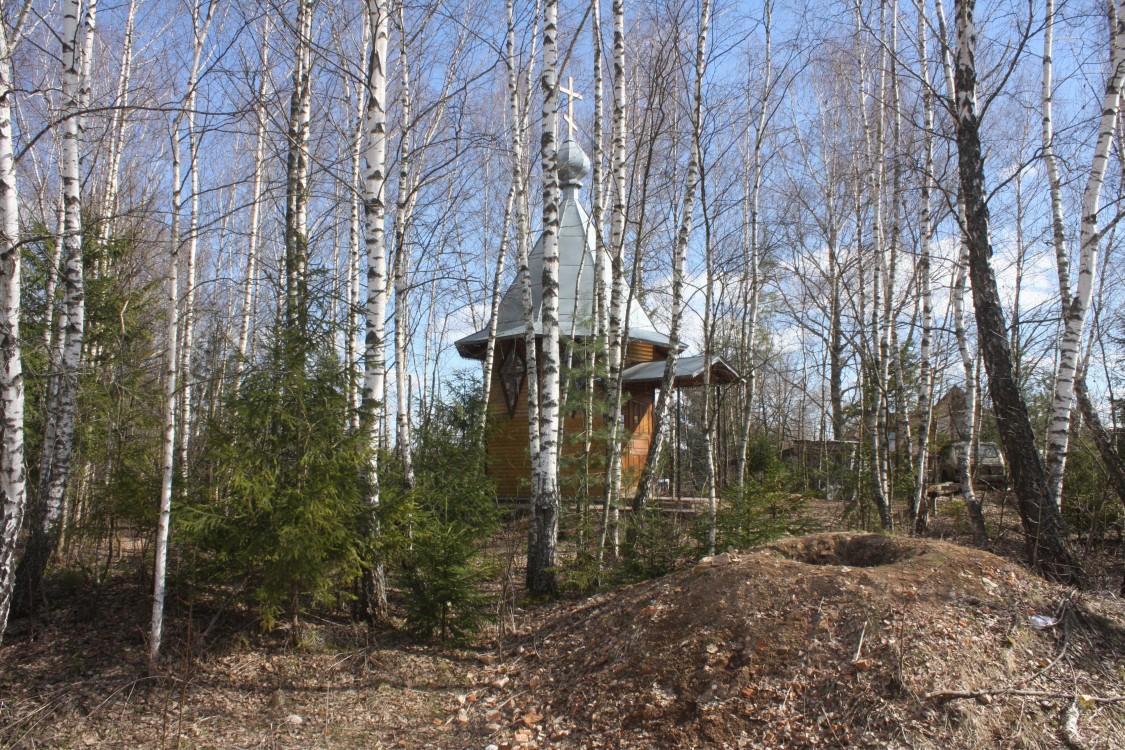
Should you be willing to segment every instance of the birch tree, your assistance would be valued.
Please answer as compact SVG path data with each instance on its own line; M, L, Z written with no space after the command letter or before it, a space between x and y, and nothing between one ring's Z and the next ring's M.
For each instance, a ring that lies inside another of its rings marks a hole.
M259 83L254 108L255 132L254 168L250 202L251 213L246 257L244 265L244 283L241 314L237 345L236 379L235 386L236 390L244 372L248 355L257 283L258 250L261 238L261 222L264 174L265 170L264 152L266 144L267 115L265 110L269 79L269 50L270 20L267 14L262 21ZM358 224L358 211L353 197L353 226ZM358 171L358 141L357 137L355 164ZM354 183L358 180L353 178L353 190L358 189Z
M367 283L364 382L362 404L362 424L369 434L370 459L365 478L365 497L373 543L377 545L380 533L380 493L378 452L381 447L384 411L385 355L385 320L387 300L387 265L385 239L386 204L387 92L387 61L390 0L365 0L372 42L366 70L366 128L364 190L364 205L366 224ZM364 594L368 617L377 622L386 618L387 607L384 565L377 552L369 564L364 577Z
M29 1L21 10L11 38L6 23L0 22L0 643L3 638L11 606L15 577L14 560L26 506L26 476L24 460L24 392L20 338L21 270L19 239L19 212L13 142L14 136L12 117L14 90L12 74L12 39L18 38L26 11L31 6Z
M190 446L192 435L192 416L194 385L192 362L194 352L197 260L199 249L200 219L200 158L202 134L197 130L196 123L198 90L204 62L203 49L209 33L217 4L216 0L208 0L204 10L203 0L193 0L191 19L193 35L193 54L183 101L178 116L184 122L189 155L189 175L190 185L187 246L185 261L185 280L183 293L179 353L181 360L179 366L183 378L179 392L180 416L179 467L182 479L186 481L189 473ZM178 183L173 186L174 196L182 188ZM176 210L180 210L180 200L175 198Z
M525 162L524 145L529 135L530 99L533 77L533 65L529 62L527 84L528 95L519 124L513 135L512 150L512 181L515 188L515 241L524 325L524 345L528 417L528 449L531 468L530 485L534 497L540 486L542 473L540 390L538 343L530 266L531 239L530 220L530 164ZM529 524L528 551L538 544L537 528L534 522ZM533 26L533 39L536 35L540 7L537 2L536 22ZM509 93L511 98L514 81L509 77ZM546 43L547 34L544 28L543 38ZM544 65L547 63L544 46Z
M772 86L772 1L764 4L764 55L759 109L753 137L749 136L750 118L747 116L747 131L744 137L742 216L743 223L741 239L745 276L742 283L742 304L744 311L740 336L740 348L745 354L744 365L745 379L742 385L744 395L738 473L739 487L746 482L746 466L751 435L755 378L755 368L752 352L758 332L760 239L760 207L762 183L762 154ZM747 80L747 103L750 99L750 76Z
M102 222L99 233L99 241L104 246L112 235L116 224L120 185L120 165L124 149L131 90L130 85L132 70L136 10L138 6L138 0L130 0L127 15L119 67L120 71L109 133L110 141L106 172L105 191L102 198L101 218Z
M527 319L533 316L528 261L530 240L527 178L525 147L527 137L539 13L539 3L536 4L532 25L531 44L526 71L527 98L521 97L515 45L516 30L513 0L506 0L507 31L505 45L505 60L508 100L508 118L511 131L509 149L510 184L502 222L501 239L494 274L490 307L489 330L483 369L483 398L478 422L481 439L485 436L496 347L496 338L502 292L501 284L509 242L513 245L517 266L517 281L520 285ZM529 398L529 443L534 475L538 451L538 410L537 389L534 378L528 378ZM535 371L534 323L532 320L530 338L525 331L525 365L531 373Z
M964 223L978 334L1001 438L1009 464L1025 534L1027 554L1033 565L1055 580L1075 584L1082 582L1083 572L1066 543L1066 528L1057 506L1049 496L1046 473L1036 448L1027 407L1014 379L1005 322L990 258L992 254L983 154L980 137L980 123L977 111L976 31L973 19L975 0L955 0L956 31L955 84L955 119L959 177L965 210Z
M931 269L931 247L932 225L931 196L934 165L933 142L934 120L934 107L927 47L927 29L924 2L916 0L918 16L918 35L917 44L922 93L923 139L923 161L920 176L920 203L918 277L922 301L922 331L919 354L919 375L917 389L917 406L920 414L917 459L914 467L915 487L911 510L915 534L925 528L927 470L928 453L932 424L933 354L932 350L933 332L933 307Z
M29 538L18 572L20 595L29 610L34 611L40 603L42 577L58 543L60 522L69 479L73 452L79 371L85 327L85 281L84 276L81 173L85 131L84 111L88 108L90 93L87 66L82 56L91 52L96 28L97 0L91 0L84 8L80 0L67 0L63 7L62 42L62 111L63 145L59 170L64 208L64 310L59 322L58 360L53 363L53 378L41 461L37 503L33 511Z
M167 320L165 331L165 349L162 374L163 388L161 462L161 485L158 503L158 522L154 566L153 602L150 622L149 643L149 673L156 673L162 649L167 562L170 533L173 484L175 476L175 461L178 370L178 337L180 323L179 272L180 217L177 209L178 203L174 199L170 227L165 285ZM179 141L177 129L173 127L171 135L172 169L173 185L179 185L181 177Z
M183 415L177 408L177 397L188 398L179 392L179 377L181 372L187 377L187 372L182 369L179 349L181 329L185 313L181 308L179 289L182 197L181 124L192 104L202 59L203 47L210 24L214 3L210 4L201 30L198 23L199 6L196 2L192 18L193 34L192 61L185 94L170 126L171 175L172 197L165 285L167 316L165 351L162 375L163 389L161 461L161 483L158 505L157 537L154 553L153 598L149 636L149 670L154 673L158 668L162 649L168 551L170 536L172 497L176 468L176 443L177 417ZM190 166L193 172L199 167L196 162Z
M558 245L560 194L557 172L557 148L556 143L558 91L557 0L546 0L544 4L543 47L543 64L540 82L543 98L540 155L543 178L542 291L541 314L542 336L542 388L540 392L538 481L532 485L526 584L530 595L540 597L557 595L556 556L560 499L558 480L560 409L559 253ZM529 370L529 380L534 378L535 370Z
M607 355L608 391L607 440L608 450L605 493L598 551L598 565L602 563L613 512L620 504L622 463L621 426L622 375L627 332L627 308L625 251L626 217L626 155L627 117L624 0L613 0L613 96L611 122L611 221L609 251L611 286L608 307Z
M1122 83L1125 78L1125 1L1118 8L1113 37L1113 50L1102 102L1099 130L1083 195L1080 228L1080 249L1078 278L1074 294L1064 296L1064 327L1052 401L1047 453L1048 493L1055 505L1061 508L1061 496L1072 412L1075 398L1074 386L1087 310L1093 293L1101 235L1098 218L1102 188L1113 142L1121 96ZM1048 92L1044 98L1044 138L1046 147L1050 137L1050 97ZM1050 49L1045 40L1044 91L1050 84ZM1069 283L1066 266L1060 262L1059 269L1060 285ZM1060 254L1056 238L1056 257L1065 257L1065 247ZM1055 192L1052 187L1052 207Z
M312 35L314 8L314 0L297 0L295 54L287 131L285 237L285 262L286 284L285 320L288 330L296 337L289 343L296 347L297 365L303 369L307 357L308 315L308 260L309 252L308 219L310 192L310 162L309 145L312 93Z
M703 0L696 41L691 132L688 165L673 258L671 300L671 319L669 331L669 351L665 364L655 416L656 422L646 462L633 503L634 514L642 512L651 500L660 456L667 438L667 424L671 412L676 364L679 352L684 300L683 295L684 271L691 232L695 192L698 186L700 172L703 95L703 81L706 71L708 34L710 19L710 0Z
M411 254L408 238L413 204L411 187L413 154L412 138L414 130L409 59L404 11L401 4L398 9L400 46L399 67L401 77L399 94L400 116L398 195L395 208L394 229L394 303L395 329L394 334L396 403L396 449L403 467L403 482L407 490L414 488L415 480L410 422L410 404L407 368L407 342L410 325L408 294Z

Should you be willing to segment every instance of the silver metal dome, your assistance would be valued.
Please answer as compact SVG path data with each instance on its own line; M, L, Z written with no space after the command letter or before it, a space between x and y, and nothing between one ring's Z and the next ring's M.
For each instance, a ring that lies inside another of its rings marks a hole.
M589 157L572 138L568 137L557 152L557 171L559 180L562 187L581 187L581 180L591 172L591 163Z

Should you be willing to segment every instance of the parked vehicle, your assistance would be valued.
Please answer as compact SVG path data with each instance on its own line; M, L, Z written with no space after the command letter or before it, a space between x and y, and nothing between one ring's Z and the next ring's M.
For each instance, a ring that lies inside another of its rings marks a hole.
M985 485L1002 487L1007 484L1007 468L1002 454L997 445L991 442L978 442L975 453L972 468L974 481ZM938 477L940 482L959 482L959 464L967 454L969 444L965 442L947 444L938 454Z

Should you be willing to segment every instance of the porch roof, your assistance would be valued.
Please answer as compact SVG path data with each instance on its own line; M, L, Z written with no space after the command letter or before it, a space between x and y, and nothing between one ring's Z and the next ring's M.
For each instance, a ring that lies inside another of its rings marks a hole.
M704 356L677 357L674 375L674 388L696 387L704 384L704 374L708 366ZM665 361L654 361L634 365L625 370L622 376L624 385L659 384L664 377ZM711 356L709 364L712 384L727 384L737 382L742 379L738 372L721 357Z

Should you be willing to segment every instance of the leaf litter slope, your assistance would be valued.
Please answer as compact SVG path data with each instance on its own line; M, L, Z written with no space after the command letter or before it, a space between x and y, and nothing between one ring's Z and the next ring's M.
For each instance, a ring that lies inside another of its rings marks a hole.
M1125 718L1125 704L1098 700L1124 694L1125 607L1114 597L1081 596L1053 585L1002 558L949 543L859 534L825 534L787 540L743 553L719 555L686 571L562 608L526 644L511 685L513 713L501 726L519 726L519 734L499 730L496 742L530 741L545 747L662 747L789 748L839 747L1044 748L1062 746L1065 711L1076 703L1082 748L1113 748ZM1038 613L1057 623L1041 630L1030 617Z
M307 625L312 647L294 650L279 636L254 635L246 622L203 653L180 660L161 684L144 678L144 591L123 581L104 596L98 615L60 608L46 622L17 622L0 652L0 747L478 748L740 748L904 747L931 748L1042 748L1069 747L1116 748L1125 720L1125 702L1102 702L1125 694L1125 606L1115 597L1067 592L994 555L940 542L844 533L796 538L741 553L721 555L680 573L578 602L562 602L519 612L520 647L511 658L411 645L387 639L368 644L361 628L322 619ZM1078 710L1076 738L1063 731L1070 705ZM1058 624L1038 629L1031 616L1042 615ZM208 613L195 611L197 624L209 620ZM180 613L177 628L191 627Z

